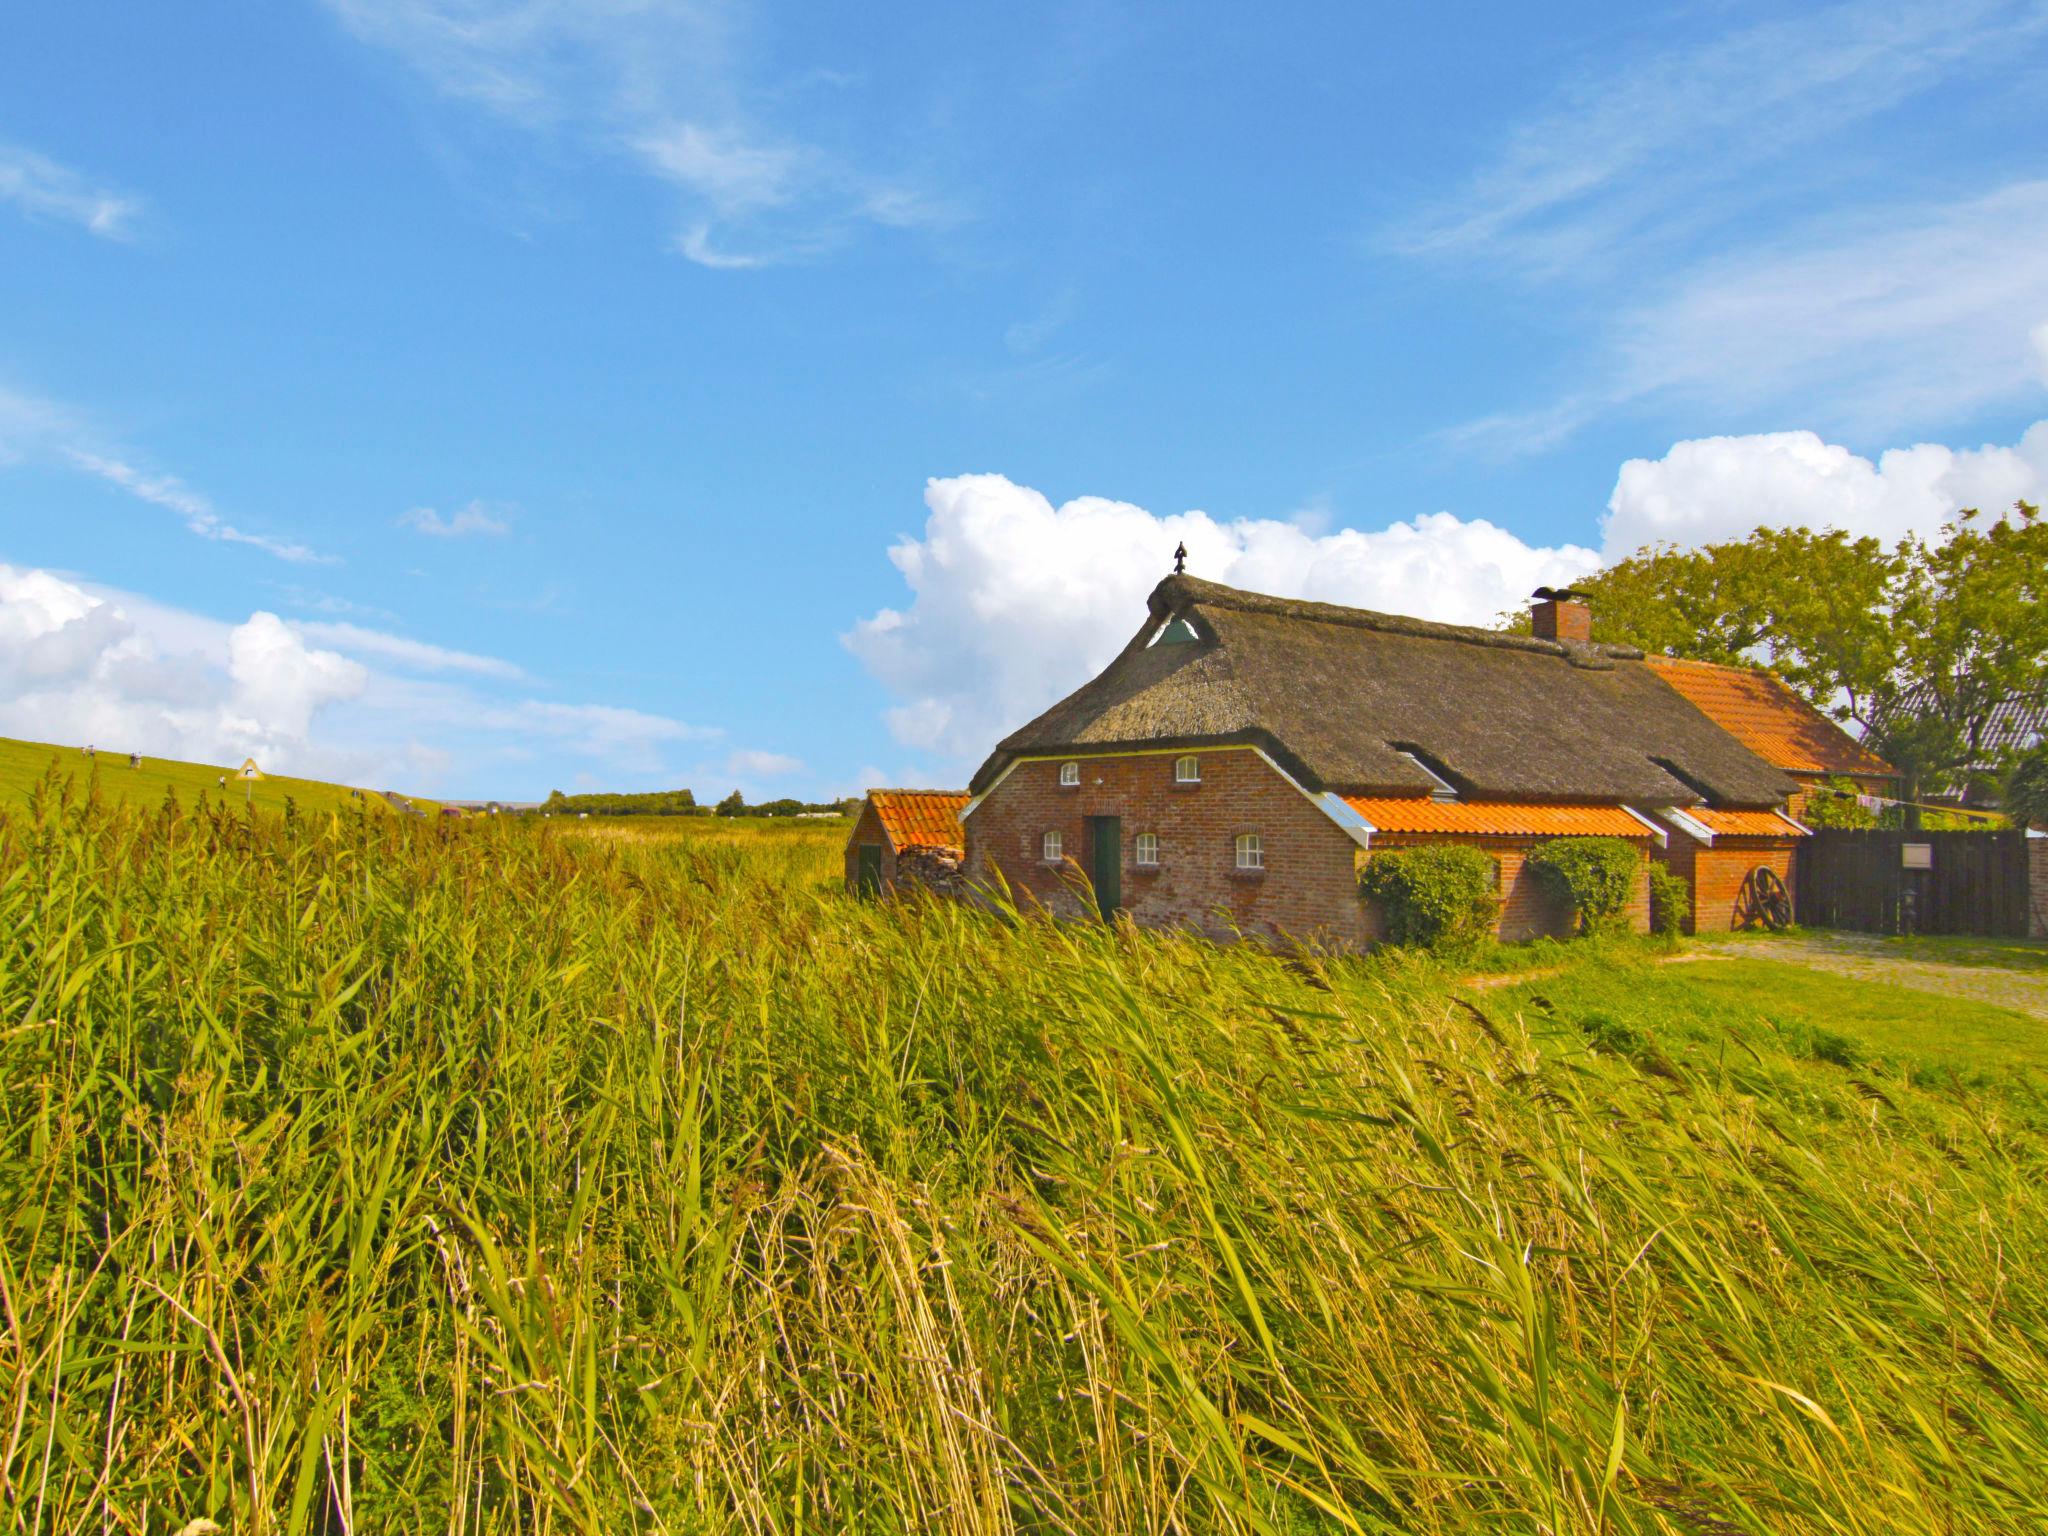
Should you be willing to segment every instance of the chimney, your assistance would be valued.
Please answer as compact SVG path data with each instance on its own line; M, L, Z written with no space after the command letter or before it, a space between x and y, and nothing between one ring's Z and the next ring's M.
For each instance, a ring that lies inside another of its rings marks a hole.
M1540 639L1585 643L1590 641L1591 609L1572 591L1540 588L1531 614L1533 635Z

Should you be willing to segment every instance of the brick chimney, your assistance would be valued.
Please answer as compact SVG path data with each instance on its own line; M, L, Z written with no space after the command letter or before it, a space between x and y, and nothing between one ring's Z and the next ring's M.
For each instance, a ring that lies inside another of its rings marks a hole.
M1590 641L1591 613L1589 606L1570 591L1550 592L1545 588L1532 608L1532 632L1536 638L1586 643Z

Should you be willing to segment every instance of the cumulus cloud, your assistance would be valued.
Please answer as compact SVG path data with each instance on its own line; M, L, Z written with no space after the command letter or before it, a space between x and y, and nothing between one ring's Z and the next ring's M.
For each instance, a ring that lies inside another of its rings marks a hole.
M514 665L348 624L291 623L260 609L236 625L44 570L0 565L0 735L203 762L234 763L253 755L266 769L356 783L399 784L424 791L448 782L475 793L509 793L503 778L540 747L587 759L614 784L623 776L668 776L667 749L679 743L716 740L719 732L632 708L505 695L502 685L526 680Z
M501 536L509 532L509 523L495 514L480 500L474 500L445 517L432 507L413 508L399 517L399 524L425 536L440 538L452 538L472 536Z
M361 693L368 675L360 665L335 653L311 648L274 614L258 611L236 627L200 621L181 630L147 625L147 616L51 572L0 565L0 733L60 743L94 742L113 749L224 762L250 754L281 770L306 763L313 721L324 709Z
M101 238L120 240L129 238L142 206L138 199L97 186L75 172L42 155L19 146L0 144L0 203L10 203L32 219L54 220L74 224Z
M1716 437L1678 442L1659 460L1631 459L1621 467L1605 523L1605 555L1620 559L1643 545L1668 542L1686 546L1744 536L1756 527L1832 527L1893 541L1908 532L1929 535L1961 507L2000 513L2021 498L2039 504L2048 494L2048 420L2034 424L2016 445L1960 450L1928 442L1884 452L1875 463L1809 431Z
M924 534L901 540L889 553L910 590L911 602L859 621L842 641L898 699L887 720L901 743L963 761L979 756L997 739L1097 672L1140 625L1149 588L1169 569L1172 549L1185 541L1191 573L1249 589L1468 623L1488 623L1540 583L1567 584L1598 568L1598 555L1579 546L1535 547L1492 523L1433 512L1370 532L1347 528L1318 536L1294 522L1244 519L1220 521L1199 510L1164 517L1127 503L1086 496L1055 506L1041 493L997 475L967 475L928 481Z

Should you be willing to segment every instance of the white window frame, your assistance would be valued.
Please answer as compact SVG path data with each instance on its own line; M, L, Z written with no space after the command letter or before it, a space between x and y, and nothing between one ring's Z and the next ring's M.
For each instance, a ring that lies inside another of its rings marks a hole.
M1202 781L1201 777L1200 760L1198 756L1190 754L1176 758L1174 766L1174 780L1176 784L1198 784Z
M1078 787L1081 782L1081 771L1078 761L1069 761L1060 765L1057 782L1063 787Z
M1063 834L1059 829L1044 831L1041 841L1042 858L1045 862L1052 863L1062 862L1063 856Z
M1235 868L1240 871L1264 871L1262 835L1257 832L1245 832L1234 835Z
M1157 833L1141 832L1136 835L1134 846L1134 862L1137 867L1156 868L1160 865L1159 839Z

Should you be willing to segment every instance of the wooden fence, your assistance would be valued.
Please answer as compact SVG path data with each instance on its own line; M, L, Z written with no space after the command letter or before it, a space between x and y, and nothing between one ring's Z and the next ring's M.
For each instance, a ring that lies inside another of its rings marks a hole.
M1800 843L1795 880L1795 914L1800 925L1890 934L1969 934L1989 936L2024 936L2028 933L2029 889L2028 851L2024 832L1919 832L1822 829Z

